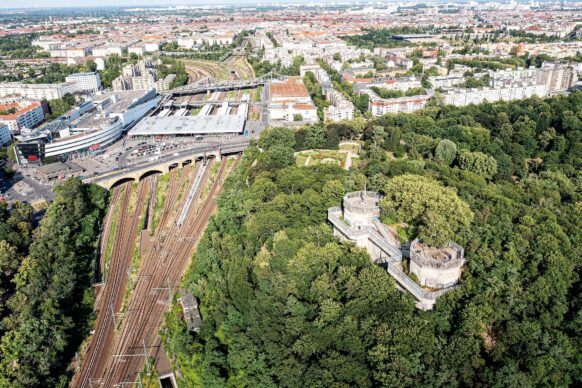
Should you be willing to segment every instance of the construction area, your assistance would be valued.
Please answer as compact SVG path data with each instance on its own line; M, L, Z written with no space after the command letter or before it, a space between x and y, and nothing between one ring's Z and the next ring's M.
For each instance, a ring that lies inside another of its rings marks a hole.
M179 289L179 284L216 205L216 199L222 188L224 181L237 164L240 156L232 156L221 160L207 159L175 169L164 175L156 173L144 177L137 183L121 183L113 188L108 212L104 222L95 274L96 305L96 322L93 334L82 346L72 366L75 372L71 387L106 387L141 386L146 382L151 386L160 386L162 377L164 386L178 386L158 333L165 313L171 306Z

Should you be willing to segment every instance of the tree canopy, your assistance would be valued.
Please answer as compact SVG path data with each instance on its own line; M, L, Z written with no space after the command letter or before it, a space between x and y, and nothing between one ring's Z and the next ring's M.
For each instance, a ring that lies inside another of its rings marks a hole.
M582 306L580 275L582 236L580 172L581 168L582 93L567 96L479 105L460 108L438 105L414 114L389 115L371 120L363 128L364 151L362 163L348 172L332 166L297 167L286 163L264 163L265 155L324 142L343 131L342 126L269 130L259 142L261 150L250 146L235 173L227 181L216 213L201 241L182 285L199 299L203 325L199 334L188 333L177 304L168 315L163 335L167 350L174 354L188 386L508 386L573 386L581 384ZM418 311L410 294L397 291L391 277L354 246L334 239L326 219L328 206L338 206L345 192L361 189L364 183L385 195L382 206L386 221L409 222L411 233L437 245L450 238L464 246L467 260L459 286L438 299L433 311ZM485 168L490 181L468 166L455 150L486 155L473 155L478 162L496 160L497 173Z
M99 221L103 217L107 202L107 192L99 187L83 185L79 179L70 179L55 188L56 196L30 240L31 208L20 204L0 226L0 261L2 268L2 286L9 281L13 286L3 291L8 298L3 316L0 347L0 386L20 387L63 386L67 380L66 367L80 343L89 334L92 307L91 270ZM4 225L14 229L23 239L16 242ZM6 210L0 212L6 215Z
M473 218L473 214L468 205L458 197L454 190L441 186L438 182L426 177L409 174L405 174L392 178L384 187L384 197L380 202L384 218L390 223L403 221L418 230L417 236L428 244L442 246L449 240L453 240L460 230L468 228Z

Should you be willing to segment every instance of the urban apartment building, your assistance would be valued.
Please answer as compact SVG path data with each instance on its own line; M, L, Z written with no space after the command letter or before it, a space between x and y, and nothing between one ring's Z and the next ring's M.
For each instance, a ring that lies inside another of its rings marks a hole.
M536 81L537 83L545 86L549 92L558 92L567 90L571 88L576 84L577 78L577 74L571 66L562 64L550 63L543 63L542 67L537 70Z
M330 92L324 93L327 100L331 101L333 105L328 107L324 107L324 121L336 122L343 120L350 120L354 118L354 107L353 103L345 98L341 92L336 91L332 89Z
M549 93L545 85L533 84L526 84L516 83L506 87L494 88L483 88L461 89L450 90L442 94L443 103L458 106L465 106L471 104L479 104L484 102L508 101L533 97L533 96L544 97Z
M18 96L34 100L48 100L61 98L68 93L75 93L77 90L77 84L73 82L68 82L53 84L27 84L15 82L13 83L6 83L0 84L0 97L13 96Z
M318 119L316 106L314 105L301 77L290 77L285 80L274 80L269 85L269 106L270 118L273 120L295 121L296 117L300 117L302 121L307 121L316 122Z
M171 74L162 79L158 79L157 72L151 59L146 58L133 65L130 64L125 66L122 71L122 75L112 81L112 87L114 91L147 90L156 89L157 92L164 92L170 89L170 85L175 78L175 74Z
M10 143L12 139L12 135L10 130L7 124L0 122L0 146L5 146L5 145Z
M322 93L326 99L332 103L332 106L326 107L324 109L324 121L329 121L333 122L340 121L345 119L350 120L354 118L354 106L352 102L347 100L342 93L335 90L328 74L319 64L310 64L300 66L300 73L303 78L309 71L313 74L322 87Z
M89 72L85 73L76 73L68 75L65 79L66 82L73 82L77 84L77 91L84 91L93 93L101 89L101 82L99 74L95 72Z
M406 97L390 98L386 99L379 97L372 89L365 89L360 92L365 93L369 95L369 109L374 117L387 114L406 113L410 113L424 108L431 95L421 95Z
M44 120L44 113L43 108L40 102L35 102L31 103L27 102L18 103L16 102L0 105L0 124L5 124L13 134L18 134L23 128L34 128ZM7 114L1 114L5 112L12 112Z

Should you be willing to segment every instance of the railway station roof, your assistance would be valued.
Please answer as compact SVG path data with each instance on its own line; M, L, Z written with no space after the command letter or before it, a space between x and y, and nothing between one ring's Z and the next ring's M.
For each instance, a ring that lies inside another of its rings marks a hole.
M228 134L239 134L243 132L245 123L245 117L240 115L211 115L209 116L179 116L157 117L149 117L145 118L129 131L129 136L148 136L197 135Z

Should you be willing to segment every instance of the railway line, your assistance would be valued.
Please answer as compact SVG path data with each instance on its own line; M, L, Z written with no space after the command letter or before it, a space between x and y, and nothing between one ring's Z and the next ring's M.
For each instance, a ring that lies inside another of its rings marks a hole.
M95 329L82 358L80 368L75 375L71 384L75 386L91 386L93 377L103 368L103 355L107 353L114 338L115 323L117 319L116 315L123 301L123 292L127 279L127 272L131 263L131 256L138 230L139 216L143 209L149 190L149 181L152 177L148 177L138 185L136 202L134 208L130 210L130 205L132 194L132 187L128 183L115 188L110 210L114 210L119 201L119 218L113 244L114 248L109 263L107 280L101 287L99 302L96 306L97 314Z
M180 281L196 245L197 237L191 238L202 233L215 206L213 197L219 193L225 173L226 162L223 160L217 173L217 177L210 190L211 194L204 203L199 214L195 217L196 207L192 206L189 210L188 222L181 227L172 222L168 234L168 238L157 248L147 253L139 274L140 281L136 287L129 305L128 314L122 324L114 350L114 356L110 360L103 379L104 386L114 386L119 383L136 381L137 376L146 362L146 357L157 356L150 351L160 352L158 331L168 304L172 302L174 289ZM185 198L181 198L178 209L184 205ZM204 180L208 180L207 172ZM197 192L202 192L203 186ZM170 221L176 220L174 216Z
M114 387L137 381L138 375L145 365L150 366L150 357L156 360L162 351L158 330L176 289L210 217L216 206L215 199L222 187L223 180L235 166L227 166L227 158L219 161L210 160L195 196L187 211L187 217L181 226L175 222L185 202L193 177L201 167L200 163L184 167L180 175L177 170L170 171L166 198L160 214L160 219L147 250L143 252L135 286L130 295L125 314L120 320L116 313L121 306L127 281L127 270L131 264L131 257L137 236L137 226L144 207L149 205L148 218L153 219L156 184L158 179L156 175L148 176L139 184L135 210L128 212L131 190L127 184L114 189L110 211L119 205L119 222L114 241L115 247L110 266L110 277L103 287L95 329L80 368L71 383L72 387ZM217 171L215 170L212 184L208 184L213 163L220 163ZM110 228L111 219L107 217L108 223ZM204 199L199 201L203 193Z

